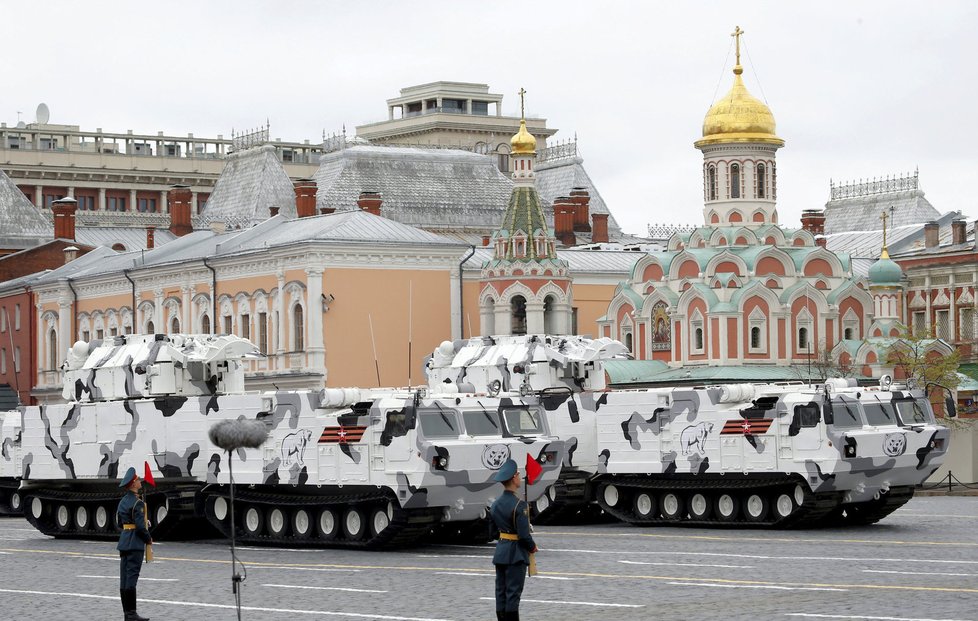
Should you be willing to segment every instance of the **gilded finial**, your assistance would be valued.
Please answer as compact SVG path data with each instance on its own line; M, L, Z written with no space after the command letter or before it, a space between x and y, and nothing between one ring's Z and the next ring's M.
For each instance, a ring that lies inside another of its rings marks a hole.
M526 90L521 87L519 93L521 101L521 114L520 127L518 133L511 138L511 154L515 155L524 154L535 154L536 140L526 129L525 112L524 106Z
M886 228L888 217L887 211L883 211L880 217L883 223L883 233L882 250L881 254L880 259L889 259L887 247L887 232Z
M739 75L742 71L740 59L740 38L745 32L738 26L735 27L735 31L730 35L735 38L736 58L734 73Z
M521 88L518 94L519 94L521 101L521 119L525 120L524 103L524 98L526 93L525 89L521 87Z

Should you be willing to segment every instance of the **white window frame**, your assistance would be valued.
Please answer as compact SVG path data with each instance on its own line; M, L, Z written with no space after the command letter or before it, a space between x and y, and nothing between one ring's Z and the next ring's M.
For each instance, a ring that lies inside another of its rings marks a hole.
M966 306L959 309L959 332L961 341L974 341L978 332L976 329L976 313L973 307ZM970 320L966 321L966 314L970 314ZM965 327L969 326L967 333Z
M752 354L767 354L768 330L767 316L756 306L749 316L748 321L748 352ZM753 344L752 332L754 328L758 328L760 332L760 343L756 348Z
M949 342L951 341L950 328L950 309L936 309L934 314L935 330L935 336Z
M701 355L705 353L706 336L704 326L704 320L702 314L696 309L690 320L690 354ZM699 343L697 343L697 331L699 331Z

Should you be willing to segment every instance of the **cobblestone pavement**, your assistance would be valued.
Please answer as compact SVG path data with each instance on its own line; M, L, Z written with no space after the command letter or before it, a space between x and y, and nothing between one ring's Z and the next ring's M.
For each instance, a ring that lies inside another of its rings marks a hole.
M522 610L522 619L626 620L813 620L978 621L978 498L928 497L915 499L880 524L862 528L796 531L745 531L605 525L537 528L541 576L528 579ZM493 619L491 546L430 546L400 552L364 552L243 548L238 554L246 564L242 619L277 621L300 619L371 619L399 621L464 621ZM0 620L98 621L123 618L118 597L118 558L110 542L62 541L41 536L22 519L0 518ZM228 546L223 540L159 543L155 562L144 566L139 588L140 612L155 620L235 619Z

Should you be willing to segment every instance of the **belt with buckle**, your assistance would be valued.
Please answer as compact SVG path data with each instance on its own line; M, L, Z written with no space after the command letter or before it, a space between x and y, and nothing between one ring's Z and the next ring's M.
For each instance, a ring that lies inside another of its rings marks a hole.
M514 541L518 541L520 537L516 534L510 533L504 533L500 532L500 539L503 540Z
M136 529L136 525L134 524L123 524L122 526L123 530L134 530Z

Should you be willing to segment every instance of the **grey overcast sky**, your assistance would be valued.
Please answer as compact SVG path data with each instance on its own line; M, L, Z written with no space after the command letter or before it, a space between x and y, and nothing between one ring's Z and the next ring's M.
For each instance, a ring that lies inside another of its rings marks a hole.
M32 121L37 103L48 103L52 123L80 125L82 129L213 136L271 121L273 138L319 141L322 133L386 118L386 99L397 96L401 87L439 80L479 82L504 95L504 113L517 112L519 87L527 88L527 115L544 117L562 140L577 134L586 169L626 232L643 233L648 223L702 223L701 154L692 147L710 104L728 90L732 79L731 31L739 24L745 31L747 89L770 105L786 145L778 154L779 208L782 223L796 227L801 209L822 207L828 198L830 179L847 180L920 170L921 187L939 212L958 210L975 217L978 29L978 1L727 2L572 2L422 2L255 0L135 2L0 0L4 34L0 44L6 77L0 93L0 121Z

